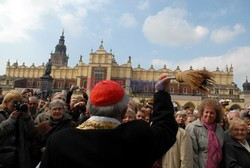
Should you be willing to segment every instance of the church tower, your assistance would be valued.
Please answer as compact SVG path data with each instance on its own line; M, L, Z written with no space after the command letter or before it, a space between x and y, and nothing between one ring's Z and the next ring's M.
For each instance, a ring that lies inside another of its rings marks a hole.
M249 92L250 94L250 83L248 82L248 78L246 76L246 81L247 82L243 83L242 88L243 86L243 92Z
M68 58L70 58L66 55L66 51L67 49L64 43L65 43L64 31L63 31L61 36L60 37L59 42L56 46L55 48L55 52L53 53L51 53L51 59L52 65L59 67L63 66L67 66L68 64Z

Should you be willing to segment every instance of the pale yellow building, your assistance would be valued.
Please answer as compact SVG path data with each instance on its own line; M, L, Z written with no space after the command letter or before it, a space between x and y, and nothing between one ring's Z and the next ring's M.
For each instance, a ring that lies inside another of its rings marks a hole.
M58 43L55 48L55 52L51 53L52 67L51 75L53 79L53 89L57 91L68 89L73 84L87 88L89 93L97 81L105 79L111 79L120 83L133 98L139 101L152 96L154 91L153 87L161 73L165 72L171 75L175 75L182 70L178 67L174 70L170 70L165 66L161 69L155 69L152 65L149 69L145 69L139 65L135 68L132 67L132 60L130 56L128 57L128 61L122 65L118 65L112 52L113 51L107 52L104 47L102 40L99 47L95 52L91 51L89 55L89 63L82 62L82 57L81 55L79 61L75 67L71 67L67 66L69 58L66 53L66 47L64 44L64 34L62 34ZM230 102L227 108L240 108L244 107L245 100L240 98L240 90L234 82L233 79L233 67L232 64L229 68L227 65L225 70L219 70L219 67L213 72L215 76L215 80L217 84L210 94L211 95L204 95L198 91L193 89L185 83L179 83L173 80L171 84L169 92L171 93L173 100L178 106L179 109L187 107L194 107L198 106L202 99L207 96L219 99L230 99ZM41 84L40 77L43 76L45 69L45 65L35 66L34 64L30 66L22 65L18 65L18 62L11 64L8 60L6 68L6 74L0 77L0 86L6 91L15 88L32 88L36 90L39 90Z

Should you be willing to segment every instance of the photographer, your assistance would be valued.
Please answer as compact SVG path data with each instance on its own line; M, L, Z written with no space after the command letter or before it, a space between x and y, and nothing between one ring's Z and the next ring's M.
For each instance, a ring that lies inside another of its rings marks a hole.
M33 120L28 112L28 106L22 103L23 96L16 90L12 90L5 94L2 104L0 106L0 168L4 167L5 168L31 168L31 163L29 151L30 143L32 137L34 133L34 129L35 129Z
M70 100L72 100L70 104L71 108L72 107L70 111L70 115L72 116L72 120L76 122L77 122L80 120L80 116L82 121L79 124L85 121L88 117L86 115L86 106L85 99L83 97L79 96L78 96L74 99L76 100L72 99Z
M71 104L71 99L73 92L77 90L82 93L82 97L83 97L85 101L85 105L86 104L88 100L88 96L86 92L86 91L87 90L82 87L74 85L71 85L70 89L67 94L66 99L66 104ZM70 105L70 110L73 110L71 109L75 106L74 105Z

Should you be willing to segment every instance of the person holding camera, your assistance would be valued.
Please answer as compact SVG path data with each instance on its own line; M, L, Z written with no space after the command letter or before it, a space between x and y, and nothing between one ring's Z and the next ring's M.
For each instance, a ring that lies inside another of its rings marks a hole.
M5 94L2 104L0 106L0 168L31 168L31 162L29 150L31 141L34 134L35 127L32 119L28 110L28 106L22 103L23 98L21 94L16 90L12 90Z
M71 86L68 92L67 91L66 100L66 104L69 104L70 106L70 110L72 110L74 106L74 104L77 102L73 103L72 98L71 98L74 92L74 91L78 91L83 94L82 95L82 96L84 100L85 104L86 104L88 100L88 96L86 92L86 89L82 88L84 87L77 86L73 84L72 86L71 84Z

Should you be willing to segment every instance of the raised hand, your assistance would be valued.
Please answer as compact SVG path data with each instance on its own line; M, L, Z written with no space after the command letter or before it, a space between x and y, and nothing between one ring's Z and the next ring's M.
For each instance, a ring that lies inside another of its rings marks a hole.
M155 88L157 91L163 90L161 91L167 91L168 86L169 88L170 80L173 78L168 78L168 74L166 73L164 73L160 75L159 78L159 82L156 83Z

